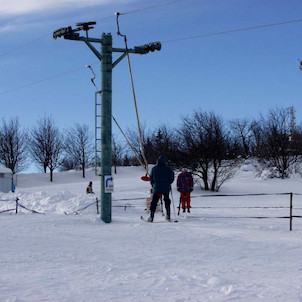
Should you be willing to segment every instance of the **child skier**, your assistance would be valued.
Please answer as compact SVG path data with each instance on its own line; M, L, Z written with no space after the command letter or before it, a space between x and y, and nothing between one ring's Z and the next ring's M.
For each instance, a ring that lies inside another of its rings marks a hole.
M183 167L182 172L178 175L177 182L177 189L180 193L180 197L181 205L184 213L187 207L187 212L190 213L191 204L190 203L190 194L193 190L193 178L191 173L187 171L187 168Z

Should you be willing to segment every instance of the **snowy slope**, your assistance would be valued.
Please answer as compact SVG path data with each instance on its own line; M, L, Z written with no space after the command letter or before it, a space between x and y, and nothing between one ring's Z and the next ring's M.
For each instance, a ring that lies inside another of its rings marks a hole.
M80 172L57 173L52 184L48 183L48 175L34 174L18 176L18 185L16 193L0 194L0 211L14 206L16 196L27 207L47 214L35 214L22 210L18 215L6 213L0 215L0 302L79 301L172 301L182 302L189 301L289 301L302 302L302 219L293 219L293 231L289 232L289 219L265 219L243 218L254 216L288 216L289 195L281 195L226 197L200 197L206 194L196 187L193 193L191 216L180 215L178 223L165 223L160 213L156 213L155 223L149 224L139 220L140 215L144 215L144 199L148 196L149 184L139 180L144 171L138 167L120 168L115 178L115 190L113 194L112 223L106 225L99 218L93 205L78 215L64 215L93 202L99 196L100 186L98 179L91 170L83 181ZM253 170L249 167L241 170L239 174L222 188L221 194L302 192L302 178L284 180L263 180L255 177ZM94 184L95 195L86 195L85 190L90 179ZM294 207L302 207L302 196L294 195ZM178 193L173 186L174 205L178 205ZM302 210L294 209L296 215L302 215ZM119 205L131 205L125 210ZM285 208L271 208L278 206Z

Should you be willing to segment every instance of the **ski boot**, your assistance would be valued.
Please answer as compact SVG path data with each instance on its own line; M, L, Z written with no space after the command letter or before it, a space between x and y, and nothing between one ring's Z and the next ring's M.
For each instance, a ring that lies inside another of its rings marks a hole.
M153 222L154 217L154 213L152 210L150 216L147 221L149 222Z

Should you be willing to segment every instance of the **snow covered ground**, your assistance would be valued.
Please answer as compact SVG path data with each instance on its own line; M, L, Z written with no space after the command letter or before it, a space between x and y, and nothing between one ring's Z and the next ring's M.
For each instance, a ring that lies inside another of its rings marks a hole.
M47 214L34 214L19 208L19 214L12 212L0 214L0 302L35 302L50 301L54 302L147 301L183 302L188 301L231 301L302 302L302 218L293 218L293 231L289 232L289 218L267 218L259 219L243 217L280 217L289 215L289 195L279 195L224 197L201 197L206 194L196 186L193 194L191 214L179 216L178 223L165 222L160 213L156 213L154 224L142 222L139 217L144 214L145 199L148 195L149 184L140 180L143 170L133 167L119 168L115 181L115 191L113 195L112 223L106 224L101 221L94 204L78 215L65 215L92 203L99 197L100 187L98 179L91 170L83 181L80 172L64 172L55 174L54 183L49 183L47 175L37 174L19 175L16 193L0 194L0 211L15 207L16 196L22 205ZM246 165L233 180L225 184L219 194L234 195L250 193L302 193L302 179L297 177L285 180L270 179L264 180L255 177L253 169ZM294 215L302 215L302 195L293 195ZM89 180L93 180L95 195L86 195L85 190ZM174 205L178 206L178 194L174 184L173 189Z

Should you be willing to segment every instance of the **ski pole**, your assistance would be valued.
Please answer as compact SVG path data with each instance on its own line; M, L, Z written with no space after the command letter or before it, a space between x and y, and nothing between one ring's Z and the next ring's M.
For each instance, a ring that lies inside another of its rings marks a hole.
M178 217L180 213L181 201L181 197L180 195L179 202L178 213Z
M172 191L172 187L171 190L171 197L172 201L173 209L175 220L174 222L178 222L176 217L176 213L174 204L174 200Z

